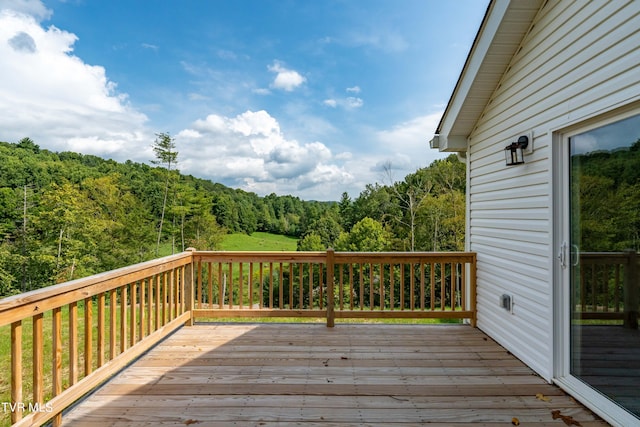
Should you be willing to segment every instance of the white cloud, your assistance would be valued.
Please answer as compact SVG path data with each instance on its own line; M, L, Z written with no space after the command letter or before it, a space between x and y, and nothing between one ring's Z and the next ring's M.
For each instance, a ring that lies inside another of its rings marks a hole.
M196 130L190 129L185 129L180 132L177 136L177 138L194 139L202 138L202 134Z
M238 57L236 53L228 50L220 49L217 51L217 55L220 59L229 60L236 60Z
M88 65L73 54L73 45L77 39L76 35L52 26L44 29L36 19L46 18L48 14L41 2L1 2L0 19L0 110L6 112L0 116L1 139L14 143L23 137L29 137L39 144L55 151L71 150L100 155L108 155L120 160L149 158L152 136L145 128L146 116L135 110L128 104L126 94L117 93L117 85L108 79L104 67ZM8 10L7 3L17 6L18 10ZM25 14L33 13L36 17Z
M352 93L356 93L356 94L361 92L361 88L357 85L352 87L346 88L346 91Z
M211 97L198 93L190 92L192 93L188 93L188 99L192 101L207 101L211 99Z
M392 30L377 29L370 32L354 32L346 36L345 42L347 45L361 47L359 46L370 47L388 53L393 53L406 51L410 44L405 40L403 36Z
M327 99L323 101L323 104L330 107L335 108L336 108L338 104L337 100L333 99Z
M155 51L157 51L159 50L159 46L153 44L147 43L142 43L141 45L143 48Z
M345 160L349 160L353 158L353 154L350 152L341 152L343 153L338 153L335 157L336 159Z
M390 144L397 144L398 148L402 148L402 152L406 152L405 146L415 147L419 145L423 145L434 134L443 112L438 112L431 114L417 117L397 125L390 130L383 130L378 133L378 137L383 143ZM401 143L402 147L399 146Z
M352 109L359 108L363 106L364 102L361 98L353 97L347 97L345 101L345 106L348 108Z
M297 72L297 71L285 68L279 61L275 61L272 65L268 66L268 70L276 74L274 80L271 85L271 87L287 91L292 91L306 82L306 78Z
M333 98L324 100L323 103L324 105L329 107L334 108L340 107L345 109L350 110L356 109L362 107L364 105L364 101L360 98L356 97L349 97L345 98L339 98L337 99Z
M274 191L280 194L294 194L308 199L333 200L355 178L342 165L342 159L334 156L327 146L317 141L304 143L285 137L277 120L266 112L267 111L247 111L234 117L228 117L212 114L193 123L191 127L180 132L176 138L181 158L189 159L181 163L180 169L184 172L203 177L264 195Z
M22 15L31 16L39 22L50 18L53 12L43 4L41 0L0 0L0 12L4 10L9 10Z
M417 167L425 167L438 158L446 157L449 153L440 153L438 150L430 149L428 142L434 134L443 112L438 112L414 118L399 124L390 129L377 132L376 136L379 143L382 146L388 147L388 153L387 157L384 161L389 161L394 169L398 169L405 173L413 172ZM383 163L377 162L378 166Z

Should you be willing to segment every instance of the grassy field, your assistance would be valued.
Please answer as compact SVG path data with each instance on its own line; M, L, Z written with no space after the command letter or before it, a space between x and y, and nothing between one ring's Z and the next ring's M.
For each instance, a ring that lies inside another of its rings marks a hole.
M292 237L262 232L255 232L250 235L243 233L235 233L226 235L222 241L220 249L230 251L296 251L297 247L297 239ZM159 249L159 256L167 256L172 254L172 248L170 243L162 243ZM179 252L178 248L175 252Z
M297 248L297 239L291 237L261 232L256 232L250 235L240 233L230 234L226 236L221 245L221 250L238 251L295 251Z

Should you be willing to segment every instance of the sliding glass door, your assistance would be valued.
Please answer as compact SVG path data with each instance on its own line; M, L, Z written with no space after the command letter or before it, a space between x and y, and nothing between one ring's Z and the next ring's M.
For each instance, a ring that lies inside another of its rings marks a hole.
M640 204L640 114L586 129L565 139L563 146L567 150L568 186L564 193L568 195L568 227L561 254L563 267L568 270L568 309L569 367L570 375L625 409L640 418L640 334L638 328L639 294Z

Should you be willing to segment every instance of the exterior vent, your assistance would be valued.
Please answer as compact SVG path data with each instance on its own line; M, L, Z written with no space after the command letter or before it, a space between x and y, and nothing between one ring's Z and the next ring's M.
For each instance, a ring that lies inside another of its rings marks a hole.
M511 313L513 312L513 301L512 296L507 294L503 294L500 298L500 306Z

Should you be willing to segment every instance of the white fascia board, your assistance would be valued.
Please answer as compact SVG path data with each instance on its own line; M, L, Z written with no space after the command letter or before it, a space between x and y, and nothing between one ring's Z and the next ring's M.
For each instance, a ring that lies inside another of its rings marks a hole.
M493 0L489 10L463 69L460 77L440 124L439 131L440 141L442 141L443 136L448 139L451 132L456 132L453 128L461 111L465 101L479 73L481 66L496 35L510 4L510 0ZM440 151L445 151L442 142L440 144ZM451 148L447 151L457 151Z

